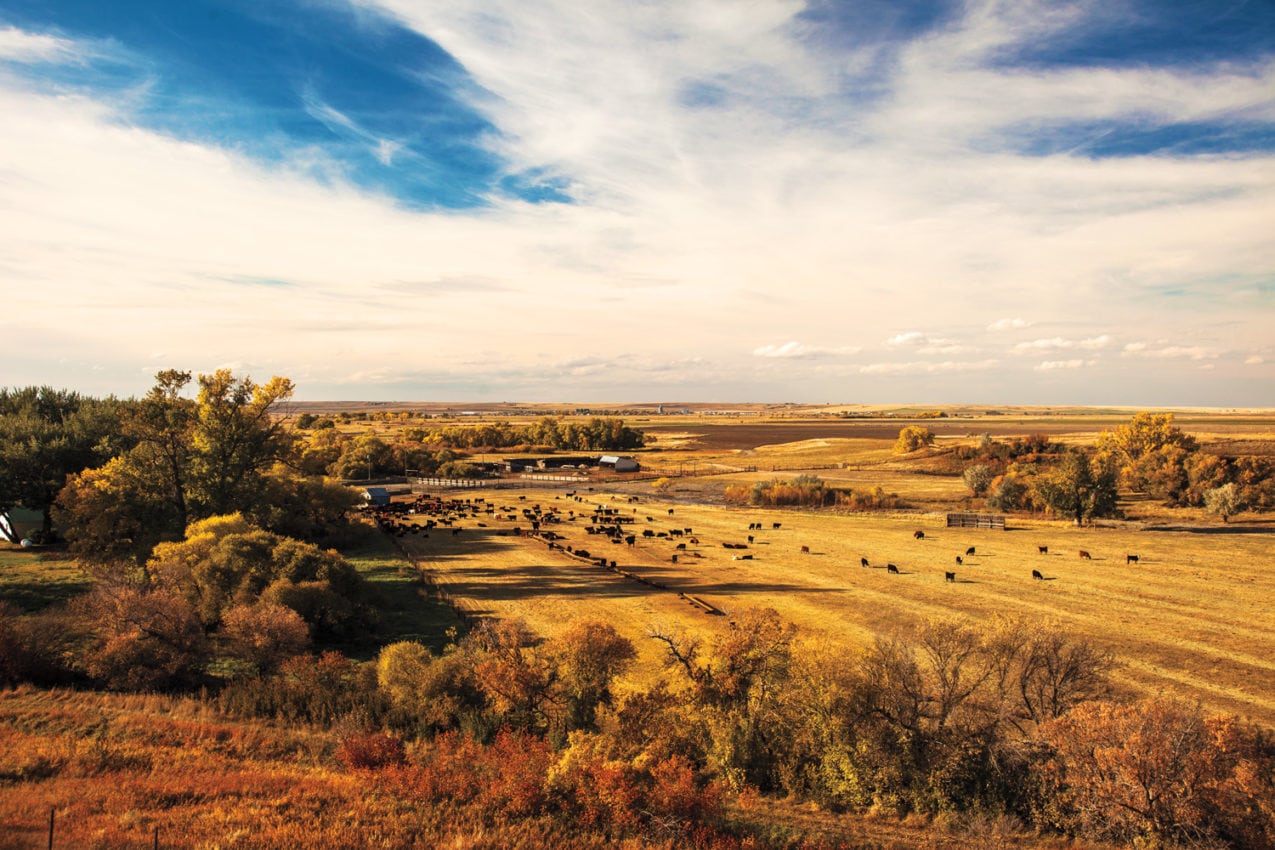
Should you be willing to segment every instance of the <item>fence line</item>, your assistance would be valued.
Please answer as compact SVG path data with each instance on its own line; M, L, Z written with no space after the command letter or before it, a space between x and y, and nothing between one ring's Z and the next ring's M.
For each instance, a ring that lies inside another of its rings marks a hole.
M946 517L946 525L950 528L973 528L982 529L1005 530L1005 516L997 515L970 513L949 513Z

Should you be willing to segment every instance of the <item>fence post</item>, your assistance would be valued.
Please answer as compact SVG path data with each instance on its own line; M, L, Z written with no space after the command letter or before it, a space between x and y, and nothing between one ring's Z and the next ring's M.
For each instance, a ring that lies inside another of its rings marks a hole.
M55 808L51 807L49 817L48 838L48 842L47 844L48 850L53 850L54 842Z

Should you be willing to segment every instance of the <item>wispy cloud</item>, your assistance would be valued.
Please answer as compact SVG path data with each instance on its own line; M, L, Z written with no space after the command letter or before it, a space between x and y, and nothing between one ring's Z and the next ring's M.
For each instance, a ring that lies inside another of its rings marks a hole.
M0 28L0 60L20 63L77 62L85 49L71 40L45 34L27 32L11 26Z
M753 355L757 357L777 359L798 358L811 358L825 356L850 356L858 353L863 349L855 346L829 347L813 346L793 341L781 344L771 344L758 347L753 350Z

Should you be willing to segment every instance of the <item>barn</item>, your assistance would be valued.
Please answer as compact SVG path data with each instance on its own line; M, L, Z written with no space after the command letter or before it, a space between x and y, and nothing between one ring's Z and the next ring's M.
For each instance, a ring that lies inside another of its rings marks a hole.
M608 456L601 456L598 461L598 466L602 468L608 468L618 472L635 472L640 470L640 465L634 458L619 456Z
M369 487L364 490L363 497L367 504L375 506L389 505L391 501L390 493L385 487Z

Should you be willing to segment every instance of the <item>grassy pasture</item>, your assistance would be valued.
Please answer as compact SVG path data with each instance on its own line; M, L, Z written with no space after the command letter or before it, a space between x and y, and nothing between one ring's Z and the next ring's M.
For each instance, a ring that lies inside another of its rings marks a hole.
M35 612L84 592L91 587L92 579L71 558L56 550L42 549L24 550L14 544L0 544L0 598L27 612Z
M708 632L723 627L725 619L702 613L677 596L677 591L698 596L729 613L745 606L771 606L808 633L851 648L865 646L878 634L908 629L924 617L953 616L981 622L1001 614L1049 619L1114 651L1123 665L1117 681L1132 692L1166 692L1275 726L1275 561L1270 551L1275 522L1237 522L1228 527L1186 527L1179 530L1146 530L1133 525L1079 529L1064 522L1012 521L1008 531L946 529L942 513L859 514L746 508L672 501L651 493L630 504L628 493L582 492L580 503L552 490L478 492L499 506L517 509L534 503L586 515L550 527L565 537L559 543L617 561L620 566L669 586L669 591L654 589L548 549L544 543L509 535L511 527L528 523L487 518L483 529L470 520L461 534L408 535L401 541L415 562L476 614L524 618L535 631L549 636L576 617L597 617L609 622L639 645L641 679L655 674L661 663L657 644L643 638L651 627ZM636 546L617 545L585 532L590 505L614 506L635 519ZM693 527L698 546L684 538L642 538L641 531ZM725 550L723 542L746 543L753 521L764 526L747 550ZM1126 565L1126 554L1139 554L1139 564ZM898 565L899 575L886 573L886 563ZM945 571L955 571L956 583L945 582Z

